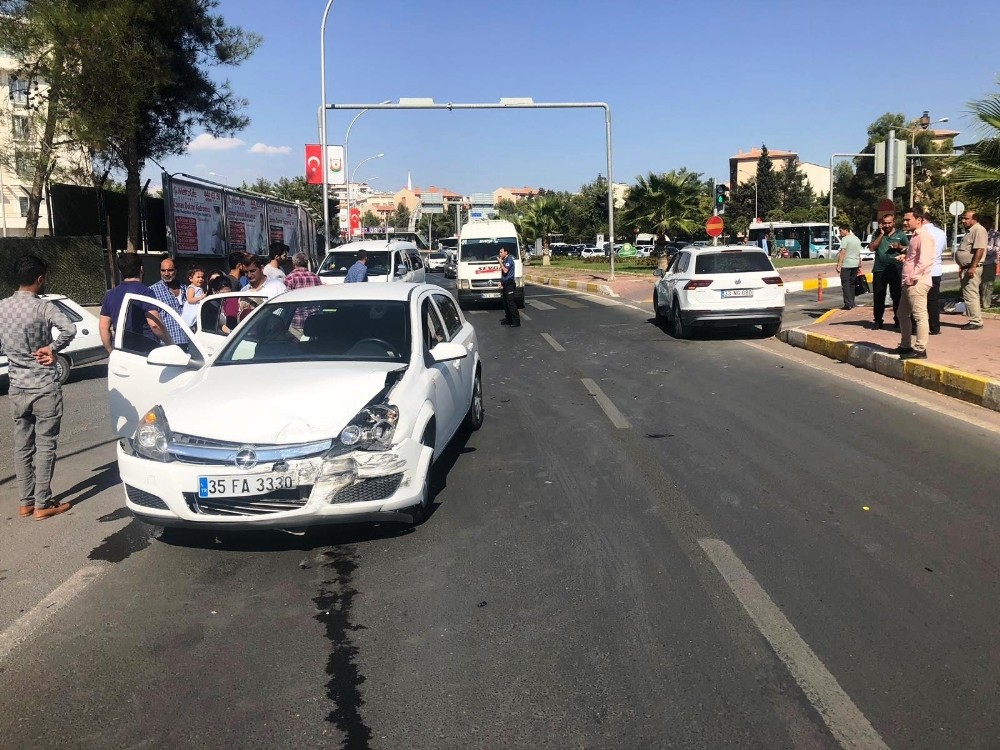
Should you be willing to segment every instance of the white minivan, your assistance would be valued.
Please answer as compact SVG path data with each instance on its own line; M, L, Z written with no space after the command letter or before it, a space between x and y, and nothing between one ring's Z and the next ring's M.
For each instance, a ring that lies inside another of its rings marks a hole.
M498 257L500 248L504 247L515 261L515 302L519 309L524 307L524 264L515 226L507 220L472 220L462 227L459 238L456 274L457 293L460 304L463 308L474 302L501 300L500 282L501 270Z
M338 246L328 253L322 262L317 272L323 284L338 284L343 282L349 268L356 262L358 250L364 250L367 254L368 280L372 282L403 281L417 283L425 283L425 267L416 244L406 241L367 240Z

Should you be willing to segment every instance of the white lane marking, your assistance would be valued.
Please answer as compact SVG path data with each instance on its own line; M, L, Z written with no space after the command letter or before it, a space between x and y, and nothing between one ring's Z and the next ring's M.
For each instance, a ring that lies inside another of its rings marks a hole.
M532 319L530 316L526 315L523 311L519 311L519 317L522 319L527 321L531 321Z
M531 306L535 309L542 310L549 310L556 309L555 306L534 299L527 300L527 304Z
M23 615L0 634L0 662L6 659L18 644L29 638L43 625L90 584L103 574L109 565L90 565L79 570L49 594L34 607Z
M470 314L477 315L485 314L489 311L485 310L482 310L479 309L475 310L470 310L466 311L466 314Z
M837 741L846 750L888 750L886 743L820 660L745 566L726 543L718 539L702 538L698 543L773 649L819 713Z
M591 379L583 377L582 382L588 391L596 400L598 404L608 417L616 428L623 429L627 429L631 428L631 424L604 393L598 385Z
M540 333L541 337L549 343L556 352L562 352L566 351L564 347L559 344L552 336L547 333Z
M572 299L561 297L553 297L553 301L557 302L569 308L582 308L586 306Z
M744 341L743 344L772 355L833 376L892 397L912 405L917 403L921 407L940 415L959 420L972 426L1000 435L1000 426L990 423L987 419L996 417L996 413L922 388L866 370L847 365L842 369L834 366L840 363L815 353L783 344L789 351L778 351L758 342ZM885 379L889 385L883 385L876 381L869 382L865 374ZM807 362L804 357L811 354L821 359L819 363ZM956 410L968 406L974 415L963 414ZM978 418L978 410L983 410L982 418ZM936 403L937 398L945 400L944 403ZM936 399L926 398L924 394L934 396Z
M597 295L588 295L589 301L605 306L619 306L623 304L621 301L603 296Z

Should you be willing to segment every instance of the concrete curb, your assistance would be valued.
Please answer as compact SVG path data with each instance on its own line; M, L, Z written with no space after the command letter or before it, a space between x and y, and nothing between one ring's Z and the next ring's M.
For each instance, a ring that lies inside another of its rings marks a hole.
M1000 411L1000 383L985 377L971 374L947 366L930 363L925 360L900 360L897 356L882 349L843 340L798 328L781 330L778 336L784 342L854 366L872 371L996 411Z
M609 285L571 280L532 274L525 274L525 281L537 284L576 290L612 297L620 297Z
M827 276L825 273L818 273L816 278L804 279L800 281L789 281L784 283L784 287L787 292L817 291L820 286L824 288L838 288L841 286L839 274L834 271ZM954 264L944 264L942 270L943 273L950 273L958 271L958 266ZM870 272L863 274L869 283L873 283L873 274ZM778 270L780 275L781 269Z

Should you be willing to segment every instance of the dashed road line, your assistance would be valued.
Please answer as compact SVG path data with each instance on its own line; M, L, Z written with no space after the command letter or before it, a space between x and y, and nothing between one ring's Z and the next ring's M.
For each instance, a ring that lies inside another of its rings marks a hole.
M525 302L535 309L542 310L551 310L556 309L555 306L539 301L535 299L530 299Z
M67 604L106 571L109 566L93 564L80 569L43 599L34 607L19 618L0 634L0 664L4 661L19 644L28 639Z
M572 308L582 308L586 306L577 301L572 299L560 297L552 297L553 301L557 302L567 307Z
M526 315L523 311L519 311L519 317L522 319L530 322L532 319L530 316Z
M552 336L544 332L540 334L542 338L550 344L555 351L560 352L566 352L565 348L558 343Z
M594 397L598 404L608 417L616 428L623 429L631 429L631 424L604 393L593 379L585 378L581 381L592 397Z
M846 750L889 750L887 745L862 712L853 702L819 658L797 632L794 627L729 546L719 539L701 538L698 543L744 608L758 629L787 668L806 696L819 713L837 741Z

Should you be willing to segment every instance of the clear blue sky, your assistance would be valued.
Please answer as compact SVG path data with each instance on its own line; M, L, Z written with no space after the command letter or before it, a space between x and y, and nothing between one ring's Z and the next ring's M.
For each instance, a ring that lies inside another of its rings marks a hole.
M967 103L997 90L999 14L981 1L914 2L883 6L850 0L838 4L768 0L693 2L686 0L440 0L436 2L335 0L327 27L327 97L330 102L375 102L403 97L431 97L438 102L495 102L506 96L531 96L536 101L607 101L612 108L615 181L633 182L637 174L688 167L709 177L728 178L728 156L764 143L771 149L796 151L802 160L827 165L831 152L854 151L865 144L867 124L889 110L917 118L925 108L935 118L950 116L948 126L973 139ZM462 194L523 185L571 190L605 172L603 113L599 109L465 112L366 112L351 133L350 163L383 151L387 156L364 164L356 175L381 190L399 190L411 172L414 186L441 185ZM198 149L163 162L166 169L205 176L214 171L227 184L303 174L303 144L318 142L316 112L320 102L319 31L325 0L222 0L219 9L227 21L263 35L264 43L244 66L218 69L249 102L250 127L236 136L243 144L229 149ZM329 143L340 143L353 113L333 111L328 119ZM159 182L156 168L146 173Z

